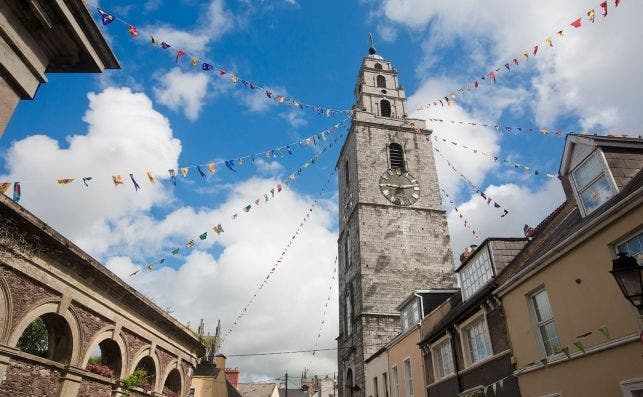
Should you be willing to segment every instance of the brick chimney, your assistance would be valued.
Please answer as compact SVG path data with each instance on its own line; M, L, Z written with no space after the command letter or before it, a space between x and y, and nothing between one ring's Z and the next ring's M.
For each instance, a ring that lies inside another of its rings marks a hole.
M239 368L225 368L225 372L226 378L235 388L236 389L238 389L239 373Z
M463 250L465 251L461 254L459 260L460 258L461 263L464 263L471 255L476 249L479 246L475 245L470 245Z

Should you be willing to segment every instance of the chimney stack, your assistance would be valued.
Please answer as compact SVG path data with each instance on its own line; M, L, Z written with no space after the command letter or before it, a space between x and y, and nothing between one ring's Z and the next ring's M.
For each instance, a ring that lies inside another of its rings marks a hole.
M460 255L460 259L461 263L464 263L472 254L477 248L479 246L475 245L470 245L464 249L464 252Z
M225 364L226 356L220 353L215 356L215 364L216 368L218 368L222 370L225 370Z
M238 367L236 368L225 368L225 372L226 378L235 388L236 389L238 389L239 375L240 372Z

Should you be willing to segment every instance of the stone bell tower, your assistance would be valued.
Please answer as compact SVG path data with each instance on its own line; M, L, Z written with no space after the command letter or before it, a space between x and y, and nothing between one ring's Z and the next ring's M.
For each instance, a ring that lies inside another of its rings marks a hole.
M338 160L340 227L338 241L339 275L339 321L340 331L338 341L339 397L364 396L364 361L400 332L399 314L394 308L415 289L446 288L454 287L453 262L445 212L442 208L430 134L423 120L407 119L405 91L398 81L398 73L390 62L377 54L372 39L369 54L362 61L355 87L356 104L351 127Z

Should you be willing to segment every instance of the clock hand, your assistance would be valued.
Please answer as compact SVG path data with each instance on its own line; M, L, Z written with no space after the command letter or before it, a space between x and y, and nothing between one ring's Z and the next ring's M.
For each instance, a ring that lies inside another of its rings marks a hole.
M400 185L390 184L389 184L383 183L385 184L380 184L380 186L385 187L389 187L398 188L402 187Z
M400 185L397 187L404 189L408 188L419 187L419 185L415 184L412 184L408 185Z

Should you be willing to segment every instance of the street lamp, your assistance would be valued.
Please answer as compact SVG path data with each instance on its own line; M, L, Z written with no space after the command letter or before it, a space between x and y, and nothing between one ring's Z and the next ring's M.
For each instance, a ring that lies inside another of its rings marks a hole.
M643 314L643 266L639 265L636 258L630 256L626 253L620 252L617 259L613 260L613 268L610 272L614 277L622 292L627 299L638 309L639 313Z

